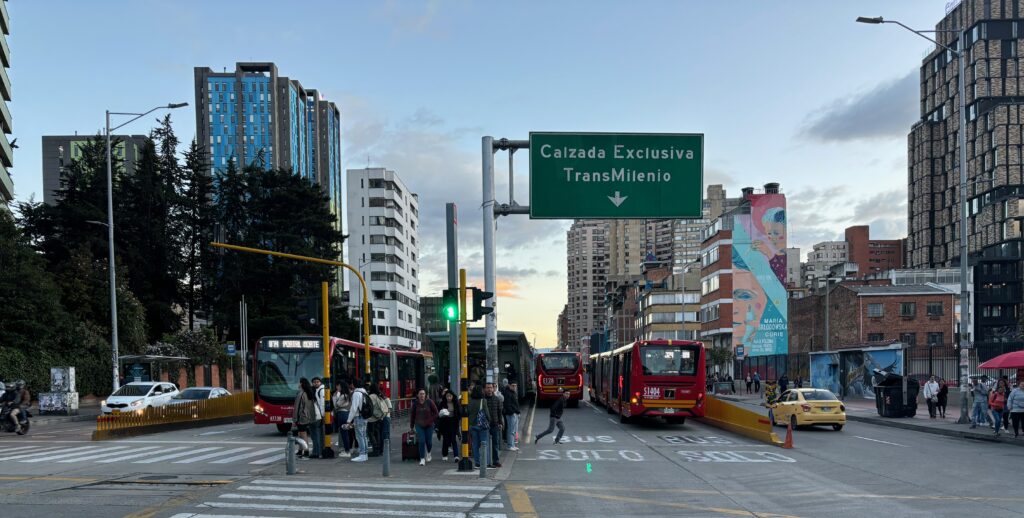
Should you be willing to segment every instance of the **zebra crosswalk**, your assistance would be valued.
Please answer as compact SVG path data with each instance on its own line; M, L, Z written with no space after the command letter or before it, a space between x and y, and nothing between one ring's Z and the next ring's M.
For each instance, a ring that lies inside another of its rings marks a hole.
M429 518L506 518L505 502L493 481L476 484L450 484L442 482L427 484L353 482L289 479L254 479L215 495L198 504L194 512L178 512L169 518L227 518L243 516L249 518L288 518L317 513L336 515L420 517Z
M194 447L188 446L152 445L135 443L104 442L87 446L51 445L44 446L36 445L0 448L0 462L35 464L54 463L58 464L91 463L103 465L114 463L139 464L169 463L178 464L192 464L196 463L217 464L244 463L257 466L270 464L285 460L284 445L269 448L264 444L257 446L240 446L234 445Z

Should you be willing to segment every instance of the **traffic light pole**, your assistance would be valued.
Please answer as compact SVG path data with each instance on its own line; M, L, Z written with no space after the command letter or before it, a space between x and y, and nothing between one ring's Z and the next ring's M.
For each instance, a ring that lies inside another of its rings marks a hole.
M332 394L332 389L330 363L331 347L329 325L329 317L328 282L321 282L322 316L323 369L324 375L321 381L323 385L325 396L325 410L326 408L326 401L330 401ZM332 412L325 411L321 425L324 430L323 436L324 442L321 458L335 458L335 453L332 447Z
M497 328L495 258L496 252L494 235L496 215L529 214L529 206L519 206L512 198L513 194L512 155L516 149L529 149L529 140L516 140L500 139L496 142L492 136L483 136L482 141L482 185L483 231L484 274L485 291L494 294L489 303L485 302L485 307L492 308L485 318L486 382L497 382L498 372ZM498 205L495 198L494 171L494 156L497 150L507 150L509 154L509 166L510 198L508 204Z
M447 262L448 284L448 289L458 289L460 285L458 262L457 208L455 203L446 203ZM459 341L459 324L447 319L449 330L449 388L454 391L459 390L460 370L460 350L456 345Z
M460 304L459 317L459 353L461 366L460 370L461 374L461 404L462 408L460 424L462 440L461 458L458 468L460 472L473 472L473 461L470 456L469 420L468 411L469 398L468 367L468 345L466 291L466 269L459 269L459 300ZM454 344L449 345L454 349Z

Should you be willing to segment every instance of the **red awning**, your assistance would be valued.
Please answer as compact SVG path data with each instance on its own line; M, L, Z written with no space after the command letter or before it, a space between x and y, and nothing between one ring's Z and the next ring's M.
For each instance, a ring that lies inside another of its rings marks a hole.
M1024 350L1020 351L1016 351L1000 355L979 365L979 368L986 369L1017 369L1024 368Z

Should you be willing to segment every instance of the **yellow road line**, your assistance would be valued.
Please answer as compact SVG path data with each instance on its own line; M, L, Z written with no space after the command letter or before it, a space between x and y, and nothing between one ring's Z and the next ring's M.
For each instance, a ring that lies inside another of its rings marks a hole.
M672 502L656 501L644 499L619 496L595 494L591 492L564 490L559 488L531 486L523 489L529 489L535 491L572 495L628 503L642 504L648 506L653 505L674 508L738 516L765 518L799 518L792 515L787 515L768 513L756 513L740 509L735 509L715 507L709 507ZM511 499L511 490L509 493Z
M520 518L537 518L537 513L524 486L517 484L506 485L506 492L513 507L513 511L517 513Z

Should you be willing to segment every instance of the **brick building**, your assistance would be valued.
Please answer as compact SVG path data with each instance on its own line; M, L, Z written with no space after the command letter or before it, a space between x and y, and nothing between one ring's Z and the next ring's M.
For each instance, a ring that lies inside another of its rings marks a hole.
M862 278L868 275L894 269L903 268L903 240L870 240L870 231L867 225L850 226L845 229L845 240L847 244L848 261L857 264L858 268L857 277Z
M865 285L846 282L832 286L828 294L828 305L824 293L791 300L789 320L790 325L789 348L791 354L859 347L872 343L898 341L924 349L931 344L935 359L953 356L956 319L955 309L957 293L931 285ZM828 337L826 350L826 311L828 311Z

